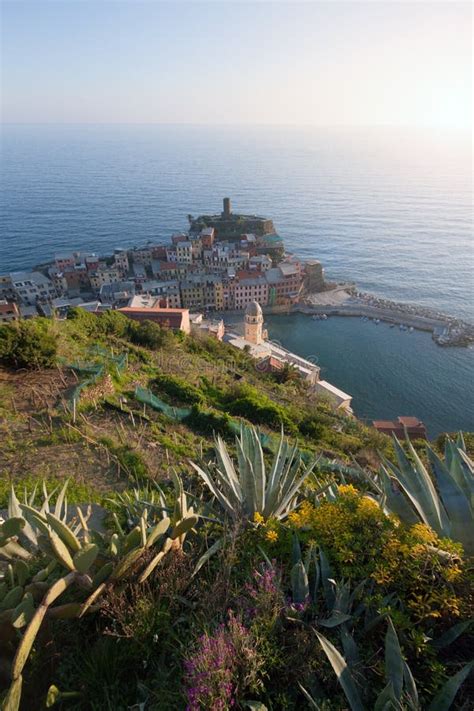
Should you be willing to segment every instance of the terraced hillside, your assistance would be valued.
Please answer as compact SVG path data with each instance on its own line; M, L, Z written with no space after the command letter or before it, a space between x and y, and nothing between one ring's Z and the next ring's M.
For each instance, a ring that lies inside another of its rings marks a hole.
M66 321L34 320L0 327L0 623L0 700L2 711L50 708L164 711L289 710L303 709L409 711L463 709L472 707L472 543L474 539L472 433L441 438L426 449L424 443L398 443L351 418L334 413L326 402L318 400L290 368L276 376L260 372L248 355L211 339L187 337L110 312L98 317L76 309Z

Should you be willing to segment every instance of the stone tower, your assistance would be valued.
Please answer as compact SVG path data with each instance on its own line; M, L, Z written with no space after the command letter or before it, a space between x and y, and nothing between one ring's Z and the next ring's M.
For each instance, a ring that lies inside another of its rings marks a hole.
M231 202L229 197L225 197L224 199L223 197L223 210L222 215L225 219L229 219L231 216Z
M258 302L252 301L246 308L244 323L244 339L255 345L259 345L263 343L264 339L263 335L263 315L261 307Z

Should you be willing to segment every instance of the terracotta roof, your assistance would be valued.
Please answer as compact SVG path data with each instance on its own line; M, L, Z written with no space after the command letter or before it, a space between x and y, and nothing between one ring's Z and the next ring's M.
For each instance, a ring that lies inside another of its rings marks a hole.
M184 315L189 313L188 309L169 308L161 307L144 308L138 307L125 307L117 310L130 318L140 321L150 320L174 329L181 329L183 326Z
M426 438L426 429L424 424L417 417L405 417L398 417L396 421L375 420L372 424L379 431L389 434L394 434L398 437L404 438L406 433L409 437Z
M263 364L267 365L272 369L276 370L280 370L284 369L285 365L284 362L273 356L269 356L265 358L264 358L262 362Z
M159 263L159 267L160 271L165 271L171 269L175 269L179 268L179 267L178 263L174 262L160 261Z
M403 416L398 416L398 421L401 425L405 425L407 427L417 427L423 425L423 424L419 419L415 417Z
M150 308L132 307L124 307L118 310L124 313L129 312L143 312L148 313L152 312L154 313L177 314L181 314L186 313L189 309L181 308L176 308L154 307Z
M377 428L397 428L399 427L399 423L393 421L375 420L373 422L373 426Z

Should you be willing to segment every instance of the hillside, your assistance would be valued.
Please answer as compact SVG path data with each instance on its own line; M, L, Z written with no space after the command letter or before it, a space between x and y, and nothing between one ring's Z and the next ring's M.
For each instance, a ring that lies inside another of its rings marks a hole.
M185 459L212 446L213 432L217 431L230 441L234 435L229 418L258 426L266 433L279 433L282 424L286 433L297 439L303 449L351 466L353 457L362 464L378 464L377 452L390 452L390 440L358 422L335 414L324 401L316 401L309 393L304 383L289 373L286 382L278 382L274 376L259 372L252 359L227 345L208 338L197 339L131 323L118 313L101 318L77 310L71 320L55 322L50 328L57 351L54 368L42 367L31 370L6 368L0 369L0 409L2 433L5 445L0 456L0 470L19 483L71 477L73 484L90 487L93 497L126 487L140 479L166 477L169 465L187 466ZM171 406L194 408L191 416L181 422L171 419L140 402L135 396L136 387L145 388ZM82 390L73 419L72 402L77 384L86 383L91 374L86 369L104 365L104 375ZM127 367L120 373L111 358L127 353ZM49 322L36 319L37 328L49 327Z
M112 311L99 317L77 309L64 321L34 320L0 328L0 508L9 509L0 531L0 618L0 683L7 692L4 709L39 709L56 703L67 709L210 709L432 709L468 708L470 577L472 533L472 434L454 441L441 436L427 455L423 442L403 446L357 421L333 412L327 402L317 400L289 368L277 375L260 373L251 357L218 341L175 334L148 322L140 324ZM99 504L87 525L87 503ZM46 618L35 628L35 610ZM289 445L281 444L282 428ZM339 680L334 671L347 669Z

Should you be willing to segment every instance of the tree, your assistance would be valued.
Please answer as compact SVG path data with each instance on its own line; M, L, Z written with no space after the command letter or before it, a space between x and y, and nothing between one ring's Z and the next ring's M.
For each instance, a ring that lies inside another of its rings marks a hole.
M2 325L0 329L0 363L18 368L28 368L28 369L53 367L56 363L57 349L57 339L52 332L51 323L45 319L38 319L23 321Z

